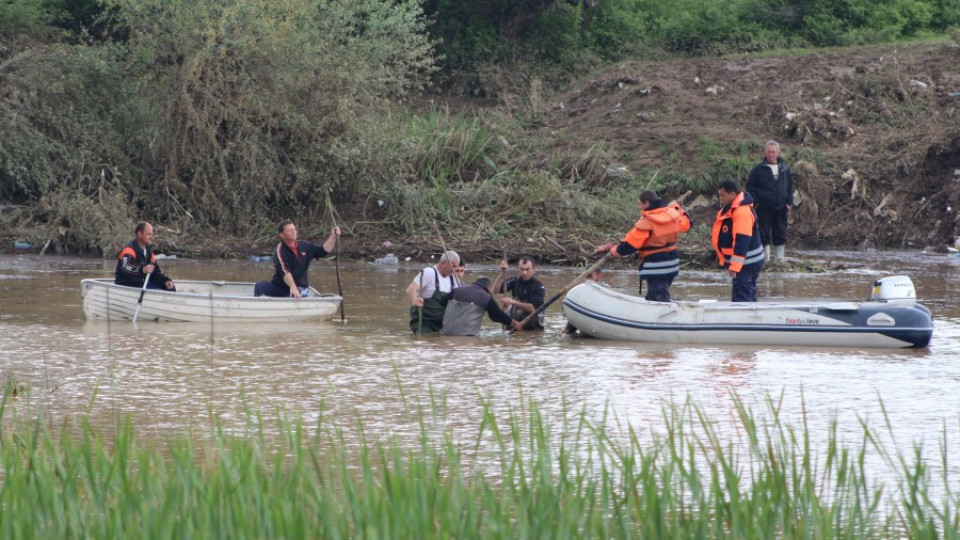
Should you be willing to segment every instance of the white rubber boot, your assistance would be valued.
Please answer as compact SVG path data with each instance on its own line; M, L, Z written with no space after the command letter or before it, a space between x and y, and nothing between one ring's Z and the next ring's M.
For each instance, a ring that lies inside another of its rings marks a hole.
M771 259L771 246L769 245L765 245L763 249L764 253L764 261L768 263L772 262Z
M773 252L773 262L778 263L783 263L785 259L785 245L775 245Z

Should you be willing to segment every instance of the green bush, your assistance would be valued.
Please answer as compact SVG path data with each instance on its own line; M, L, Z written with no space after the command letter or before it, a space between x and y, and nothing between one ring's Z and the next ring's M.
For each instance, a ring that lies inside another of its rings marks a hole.
M0 35L13 31L22 32L33 30L46 25L52 20L53 16L45 0L0 0Z

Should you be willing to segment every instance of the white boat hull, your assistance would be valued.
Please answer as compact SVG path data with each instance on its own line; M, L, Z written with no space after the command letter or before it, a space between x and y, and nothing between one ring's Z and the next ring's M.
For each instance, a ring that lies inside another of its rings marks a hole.
M763 345L775 346L894 347L926 347L930 340L933 326L929 310L919 304L907 305L873 301L867 302L839 302L795 301L742 303L711 301L652 302L591 283L584 283L572 289L565 298L563 311L570 322L586 335L604 339L667 343Z
M177 280L177 292L146 289L137 321L220 322L238 322L297 321L327 318L335 313L342 299L337 295L320 293L311 287L308 296L299 300L292 298L253 297L254 283L187 281ZM141 289L117 285L110 279L84 279L81 283L82 302L84 315L88 320L132 320L137 307Z

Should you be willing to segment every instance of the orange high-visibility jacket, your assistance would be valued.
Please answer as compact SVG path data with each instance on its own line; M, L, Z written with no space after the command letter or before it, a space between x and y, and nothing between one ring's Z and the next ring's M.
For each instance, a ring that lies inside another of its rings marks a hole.
M752 196L746 192L741 192L732 202L729 206L723 207L718 213L712 229L712 244L717 255L720 266L737 272L741 271L742 267L750 264L763 263L763 250L754 212Z
M660 253L677 250L676 245L679 234L687 232L690 228L690 222L688 216L678 204L644 210L641 218L626 235L623 240L638 251L641 258Z

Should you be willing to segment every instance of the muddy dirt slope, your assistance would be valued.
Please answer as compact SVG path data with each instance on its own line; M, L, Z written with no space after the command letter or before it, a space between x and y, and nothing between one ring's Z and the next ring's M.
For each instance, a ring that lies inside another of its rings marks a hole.
M765 139L780 140L793 171L801 202L792 218L790 241L802 245L918 247L951 245L960 230L960 54L957 42L876 47L782 56L704 59L654 63L631 62L606 71L549 100L543 124L534 128L563 147L566 141L603 143L616 155L622 155L629 170L674 170L692 176L717 174L715 147L726 149L728 156L739 148L759 161Z

